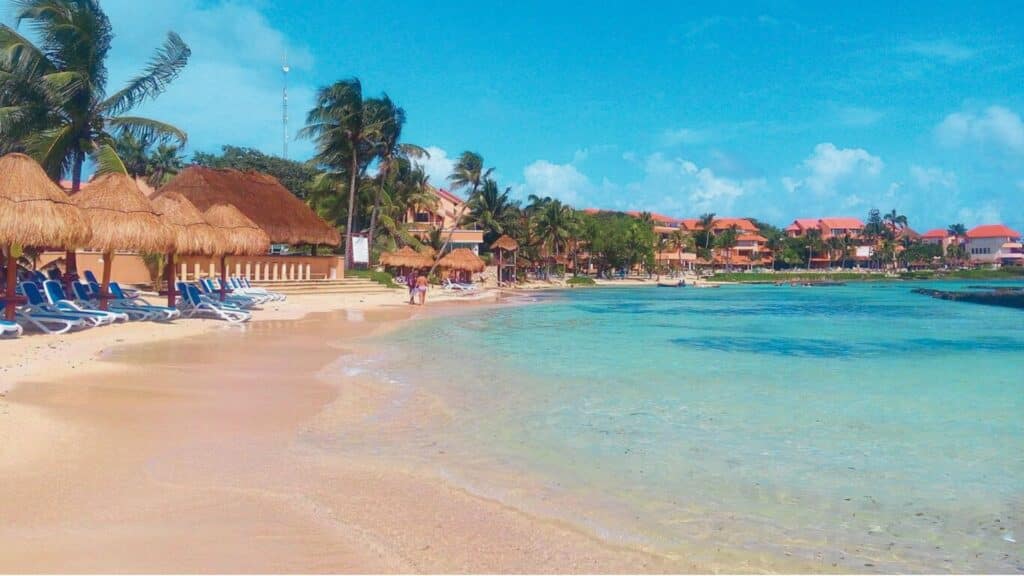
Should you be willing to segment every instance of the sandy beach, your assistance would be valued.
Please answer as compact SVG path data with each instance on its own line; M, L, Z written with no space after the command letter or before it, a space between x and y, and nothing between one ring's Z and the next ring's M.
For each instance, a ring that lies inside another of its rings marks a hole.
M344 357L361 354L360 338L402 325L431 310L404 305L402 293L367 296L296 297L256 314L258 319L246 327L226 327L210 321L180 321L171 325L133 324L56 337L34 336L3 344L7 353L0 365L4 394L0 399L0 476L4 477L5 498L0 503L0 572L270 572L637 572L700 569L685 562L610 543L558 521L537 517L448 485L443 480L372 459L307 451L296 440L341 422L354 432L390 399L371 382L348 379L341 389L326 376L344 366ZM470 305L467 298L433 294L429 301L458 300L460 306ZM426 411L411 411L410 417L437 417L425 401ZM476 299L492 301L492 293Z

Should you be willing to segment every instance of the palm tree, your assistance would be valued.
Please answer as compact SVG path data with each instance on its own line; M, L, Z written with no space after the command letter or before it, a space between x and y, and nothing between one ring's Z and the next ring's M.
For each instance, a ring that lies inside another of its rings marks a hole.
M807 267L810 271L812 257L815 252L820 252L824 246L821 229L813 228L808 230L807 231L805 237L808 256L807 261Z
M715 220L716 213L705 213L700 216L700 226L705 235L705 250L710 250L710 246L713 233L713 227Z
M315 139L317 152L314 158L315 162L348 176L348 203L345 242L346 266L352 266L352 242L356 195L359 191L359 178L379 151L375 144L380 141L386 120L380 116L370 116L362 94L362 86L357 77L339 81L318 91L316 103L313 109L308 112L305 127L300 130L299 137Z
M115 145L115 150L125 166L127 173L133 177L143 177L147 175L149 160L148 150L149 146L148 142L138 139L130 133L123 133L116 138Z
M897 237L901 231L903 231L908 225L908 220L906 216L898 213L896 209L892 209L889 213L885 214L883 219L887 223L893 238Z
M738 242L739 230L738 225L732 225L718 236L715 240L716 245L724 251L726 255L727 269L731 271L731 264L732 252Z
M556 259L560 254L560 248L564 248L573 234L575 225L575 213L573 209L557 200L553 200L544 207L535 217L534 226L536 235L540 240L553 254Z
M372 251L382 194L389 183L395 183L388 177L396 170L399 159L421 158L430 155L421 147L413 144L401 143L401 134L406 120L405 111L385 94L380 98L367 100L365 104L371 123L380 124L379 139L376 143L376 153L380 158L380 166L376 180L377 186L374 195L374 203L371 213L368 237L368 243L371 249L371 265L372 263Z
M428 276L434 272L440 260L441 254L449 249L457 225L464 219L466 210L475 200L480 187L485 180L489 178L495 168L484 168L484 162L482 156L477 153L465 150L460 156L453 168L453 172L448 177L452 190L457 190L466 188L470 189L468 197L462 204L458 213L455 218L455 222L448 233L442 251L438 253L438 257L429 271Z
M162 144L158 145L156 149L149 157L146 170L147 174L147 182L154 187L159 187L171 180L184 166L184 161L182 157L180 147L170 144Z
M0 141L14 142L35 158L55 181L70 171L73 194L80 189L83 164L89 156L102 171L109 169L124 171L124 167L115 151L115 133L129 133L138 140L174 139L183 144L188 138L183 131L171 125L148 118L123 115L138 105L159 95L178 76L190 57L190 49L177 34L170 32L145 69L122 89L108 96L106 92L107 75L106 60L114 35L109 20L96 0L17 0L15 17L18 23L27 21L40 42L38 46L5 24L0 26Z
M484 183L477 197L470 203L469 210L462 224L477 226L484 231L484 244L489 246L502 235L510 232L516 227L519 217L518 203L511 200L510 196L511 188L507 186L503 192L494 180L488 178Z

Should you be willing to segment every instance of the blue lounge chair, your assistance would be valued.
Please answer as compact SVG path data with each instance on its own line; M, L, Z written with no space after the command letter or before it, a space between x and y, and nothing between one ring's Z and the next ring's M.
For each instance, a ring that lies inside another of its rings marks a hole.
M94 273L90 270L84 271L84 276L87 284L99 286L100 284ZM131 289L121 288L129 297L135 298L140 296L139 291ZM97 290L97 298L99 294Z
M243 294L247 294L262 295L267 297L272 301L283 301L287 299L286 295L279 293L270 291L264 288L252 286L248 279L243 277L230 277L228 282Z
M172 320L181 316L179 309L151 304L141 297L132 297L120 286L118 282L111 282L110 287L111 293L119 305L127 307L137 307L152 312L155 316L154 320Z
M12 338L20 336L23 332L23 327L14 322L5 320L0 320L0 338Z
M125 305L115 297L111 296L108 300L108 310L114 312L126 314L131 321L144 321L157 319L158 314L152 311ZM98 310L99 298L94 295L90 290L89 286L80 282L74 282L72 286L76 296L75 303L84 309L89 310Z
M48 310L46 304L37 286L32 283L26 282L19 285L21 291L30 302L17 308L15 314L15 321L24 327L31 327L48 334L62 334L72 330L88 328L97 325L95 320Z
M203 295L213 300L217 300L223 307L233 307L237 309L251 309L257 304L253 299L242 296L231 294L229 290L224 299L220 301L220 293L219 286L215 285L210 278L200 278L197 287Z
M72 318L85 321L87 326L97 326L112 323L113 318L71 309L52 304L44 296L39 286L31 282L25 282L21 284L22 290L27 300L27 304L22 307L30 312L43 313L68 318Z
M234 276L227 279L227 285L231 293L253 299L258 304L263 304L267 302L276 300L276 298L264 291L245 288Z
M126 322L130 319L128 315L124 313L110 310L106 311L85 307L68 299L64 293L62 284L54 280L47 280L43 285L44 293L49 304L66 313L73 313L78 312L95 316L101 319L103 324L111 324L117 322Z
M212 317L232 323L246 322L251 318L251 314L235 307L224 306L221 302L213 300L203 295L197 286L178 281L177 285L182 297L180 303L182 314L191 317L201 316Z

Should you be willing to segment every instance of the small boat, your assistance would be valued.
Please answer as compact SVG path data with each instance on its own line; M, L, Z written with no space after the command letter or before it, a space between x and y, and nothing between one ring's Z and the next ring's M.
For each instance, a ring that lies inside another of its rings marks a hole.
M657 280L657 285L660 287L680 287L684 286L684 280L676 278L665 278Z

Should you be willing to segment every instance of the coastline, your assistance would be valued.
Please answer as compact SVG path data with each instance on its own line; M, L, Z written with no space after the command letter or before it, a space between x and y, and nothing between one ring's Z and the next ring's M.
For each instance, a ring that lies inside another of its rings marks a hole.
M0 571L257 571L360 572L465 571L624 572L698 569L636 548L618 546L556 520L538 517L461 489L437 477L349 454L309 453L299 442L322 419L359 423L391 400L371 382L341 386L329 382L330 371L369 350L361 348L362 339L416 319L465 309L460 305L414 308L401 304L401 294L380 298L331 298L337 309L309 314L328 299L294 298L240 331L201 321L143 329L130 324L67 337L30 337L19 343L29 359L5 364L4 383L19 382L0 397L0 469L8 496L0 505L0 515L9 520L0 529ZM451 296L427 301L492 301L493 291L473 299Z

